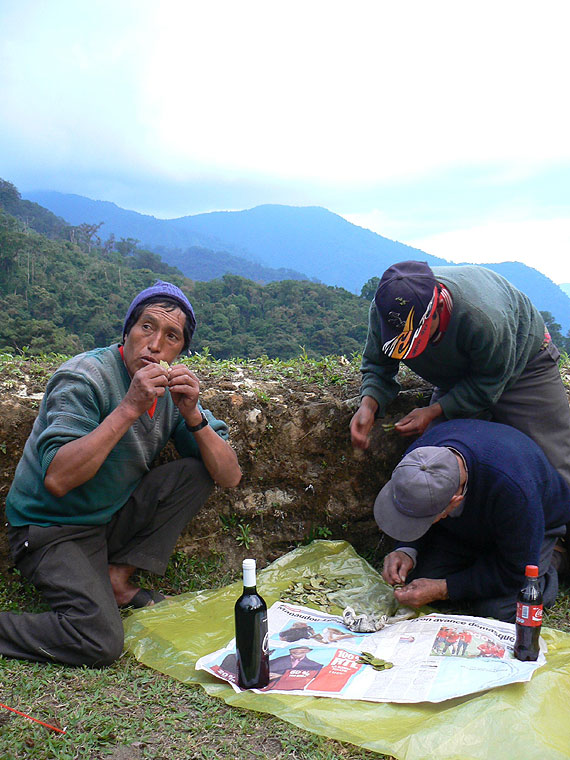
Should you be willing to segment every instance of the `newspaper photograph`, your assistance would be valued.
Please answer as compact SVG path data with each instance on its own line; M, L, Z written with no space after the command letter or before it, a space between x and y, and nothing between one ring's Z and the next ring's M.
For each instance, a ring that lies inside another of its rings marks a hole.
M541 638L541 650L537 662L521 662L514 658L515 625L485 618L432 614L391 624L374 633L354 633L344 625L341 617L278 601L268 612L270 681L265 688L253 691L310 695L383 702L413 703L426 701L439 702L511 683L529 681L535 670L545 663L546 645ZM230 683L239 692L234 638L224 648L198 659L196 667Z

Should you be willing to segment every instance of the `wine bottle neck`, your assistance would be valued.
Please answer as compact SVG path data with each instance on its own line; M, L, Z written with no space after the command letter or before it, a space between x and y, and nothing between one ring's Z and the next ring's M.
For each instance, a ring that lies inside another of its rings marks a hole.
M243 564L243 582L244 588L255 588L256 584L256 570L255 563L251 560L246 560Z
M250 586L246 586L244 583L243 592L245 594L253 594L257 593L256 585Z

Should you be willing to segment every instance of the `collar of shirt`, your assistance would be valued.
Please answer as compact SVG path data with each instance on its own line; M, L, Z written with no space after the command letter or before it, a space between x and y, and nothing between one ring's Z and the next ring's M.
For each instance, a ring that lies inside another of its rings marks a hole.
M450 291L443 284L438 283L441 289L440 292L441 301L443 306L439 318L438 330L430 341L431 345L437 345L442 339L449 324L453 307L453 298Z
M468 483L468 479L469 475L466 461L464 457L461 452L454 448L450 446L446 447L455 454L461 458L466 474L466 479L462 491L462 495L464 498L467 492ZM455 517L459 517L462 513L464 508L464 501L462 501L461 504L448 515L451 518Z

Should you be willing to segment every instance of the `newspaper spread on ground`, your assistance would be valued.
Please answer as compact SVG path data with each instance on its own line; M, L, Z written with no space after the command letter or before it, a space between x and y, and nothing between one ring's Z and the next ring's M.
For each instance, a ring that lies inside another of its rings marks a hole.
M426 701L437 702L516 682L529 681L535 669L545 663L546 645L541 638L541 650L537 662L520 662L514 658L515 625L484 618L432 614L392 624L375 633L354 633L344 626L341 617L278 601L269 609L270 684L263 689L253 691L309 695L383 702L413 703ZM237 692L235 638L224 648L199 659L195 666L229 682ZM393 665L379 671L361 660L363 651Z

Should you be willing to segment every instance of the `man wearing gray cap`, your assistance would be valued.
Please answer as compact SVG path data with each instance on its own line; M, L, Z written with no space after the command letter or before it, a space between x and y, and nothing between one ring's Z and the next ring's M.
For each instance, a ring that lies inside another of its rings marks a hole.
M122 652L123 630L119 607L145 607L164 599L158 592L137 587L130 580L136 568L162 574L181 531L206 500L215 483L228 488L238 484L242 470L228 441L228 427L199 404L200 382L194 373L176 359L188 348L196 323L192 307L182 290L170 283L159 281L136 296L126 313L122 343L86 352L63 363L50 380L6 501L9 541L16 566L40 591L52 609L41 614L0 612L0 655L25 659L102 666L113 662ZM171 439L182 458L152 469L152 463Z
M447 599L474 614L512 622L515 616L517 594L523 584L525 565L538 565L545 608L553 604L558 590L558 580L552 557L556 540L565 534L570 517L570 489L539 448L530 438L510 426L478 420L451 420L436 426L412 444L377 497L373 514L381 530L396 540L395 548L385 559L382 578L391 585L406 584L393 593L402 605L416 607Z

